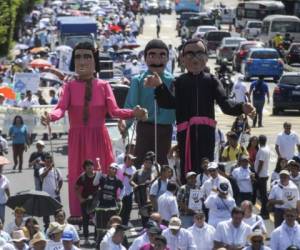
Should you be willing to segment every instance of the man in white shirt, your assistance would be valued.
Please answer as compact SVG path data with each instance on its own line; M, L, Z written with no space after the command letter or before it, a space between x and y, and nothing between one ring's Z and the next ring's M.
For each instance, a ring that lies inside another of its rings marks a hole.
M288 171L289 170L281 170L280 175L279 173L280 178L280 182L272 187L272 188L269 195L269 205L274 206L274 220L275 228L280 226L284 218L283 219L284 210L287 208L292 207L298 210L300 214L300 199L299 192L297 187L290 179L290 175Z
M157 201L159 197L167 191L167 184L172 175L172 173L171 168L167 165L163 165L161 168L160 175L152 184L150 190L150 198L152 205L153 210L156 211L157 211Z
M279 227L274 230L271 234L270 246L272 250L285 250L289 248L287 247L293 246L298 247L293 249L299 249L300 247L300 226L297 222L296 220L298 216L297 214L297 210L292 208L288 208L290 209L285 209L284 214L284 221Z
M245 78L241 75L239 75L237 80L233 87L232 93L233 91L235 101L241 103L245 103L249 97L249 95L246 84L243 82L243 78Z
M239 166L233 170L232 175L232 176L236 181L237 184L239 188L239 192L238 194L239 198L237 201L237 205L241 204L244 200L252 200L253 188L252 184L252 180L255 178L254 173L250 170L249 157L245 155L241 155L240 158L239 162Z
M297 146L298 154L300 154L300 143L298 135L293 131L291 131L292 125L291 123L287 122L286 121L283 125L284 131L280 133L277 135L275 149L278 156L278 158L284 158L288 160L292 159L295 153L295 146Z
M207 169L210 175L210 178L206 181L203 184L202 189L204 201L212 192L216 193L217 192L217 188L220 182L221 183L227 183L229 187L228 193L229 192L232 197L233 193L231 185L229 181L229 180L222 176L218 173L218 164L215 162L210 162L208 165Z
M209 250L213 249L213 244L214 246L213 239L214 241L215 228L212 226L205 223L205 214L202 212L194 214L194 223L188 230L192 235L196 245L196 249L199 250Z
M217 225L215 234L214 239L214 249L217 249L223 247L227 249L239 249L244 248L247 242L247 239L252 231L250 226L243 222L242 219L243 221L244 212L238 207L234 207L231 213L231 219L227 221L222 222Z
M39 105L39 103L37 99L32 96L32 92L29 90L27 90L26 93L26 98L20 101L19 100L18 106L22 108L29 108L34 105Z
M39 170L39 174L41 178L42 182L42 191L48 193L51 197L55 199L59 202L61 202L60 195L60 191L62 187L63 181L62 176L59 170L54 166L52 154L46 153L44 158L45 160L45 167L40 168ZM44 216L43 221L44 219L44 223L45 231L48 227L50 221L49 216Z
M109 229L112 230L106 234L101 242L100 247L101 250L126 250L126 249L122 244L122 243L124 239L124 233L126 229L127 228L121 225L117 225L116 228Z
M266 205L268 200L267 197L267 187L268 175L269 165L271 154L270 148L267 145L267 137L264 135L260 135L258 139L259 141L259 149L256 155L255 163L254 164L256 180L257 192L258 190L260 194L262 207L261 206L260 215L264 218L262 219L267 219L269 218L269 214Z
M132 208L133 194L133 188L130 184L131 177L133 176L136 171L136 169L134 165L133 167L133 162L136 157L135 157L131 154L127 154L124 158L124 163L118 171L117 175L119 179L123 182L124 187L123 191L124 195L122 199L122 208L120 212L120 216L124 225L127 225L129 221Z
M179 217L179 212L177 200L175 194L177 190L177 186L176 183L169 181L167 185L167 191L162 195L158 198L158 211L162 218L162 224L167 225L168 225L171 218L175 216Z
M135 239L129 248L129 250L140 250L141 247L145 244L150 242L150 238L155 234L161 234L161 230L159 233L158 231L158 226L155 222L149 221L146 224L146 231L141 235Z
M193 235L187 229L181 228L181 220L176 217L172 217L170 221L168 228L164 230L162 234L167 240L167 246L168 246L170 250L179 250L177 249L184 250L197 250L196 246L194 242Z

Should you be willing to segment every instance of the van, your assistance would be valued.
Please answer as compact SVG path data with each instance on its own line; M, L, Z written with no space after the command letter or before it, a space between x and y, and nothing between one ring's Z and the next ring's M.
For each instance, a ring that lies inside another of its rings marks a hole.
M221 42L224 37L231 37L231 33L227 31L209 31L204 34L204 40L206 43L208 51L214 51L220 46Z
M300 20L298 17L289 15L272 15L265 17L263 20L261 36L261 41L262 41L266 44L268 44L271 48L272 44L272 40L277 33L279 33L283 36L287 33L289 33L291 38L292 37L294 42L300 42Z

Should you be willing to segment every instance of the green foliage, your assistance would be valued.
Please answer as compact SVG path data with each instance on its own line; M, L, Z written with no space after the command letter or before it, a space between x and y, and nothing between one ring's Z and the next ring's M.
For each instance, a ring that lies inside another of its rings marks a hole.
M8 54L10 48L11 48L15 32L15 28L21 25L25 14L30 12L33 8L35 3L39 3L43 0L1 0L0 3L0 55L2 56Z

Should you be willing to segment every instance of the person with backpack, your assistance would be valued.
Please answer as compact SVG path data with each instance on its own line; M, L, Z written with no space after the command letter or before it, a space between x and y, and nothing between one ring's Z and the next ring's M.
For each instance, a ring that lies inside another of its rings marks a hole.
M270 98L268 85L265 83L264 78L265 77L261 76L260 75L258 80L252 82L250 86L249 97L252 93L252 101L257 113L256 114L255 118L253 120L253 126L251 127L256 127L257 117L258 119L258 127L263 127L262 122L264 103L265 105L265 98L267 95L267 99L268 105L270 102Z
M157 201L160 195L161 195L166 192L167 188L167 184L172 175L172 171L170 167L167 165L163 165L161 168L161 173L159 177L155 180L151 186L150 191L150 198L152 205L153 210L156 211L157 211Z

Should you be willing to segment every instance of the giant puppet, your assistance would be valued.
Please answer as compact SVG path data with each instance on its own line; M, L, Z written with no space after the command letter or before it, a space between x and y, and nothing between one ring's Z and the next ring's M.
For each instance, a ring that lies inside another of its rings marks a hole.
M187 172L192 170L200 173L200 162L203 157L208 157L212 162L214 158L215 136L215 126L216 126L214 105L215 100L224 113L230 115L237 116L243 113L253 115L255 109L249 104L237 103L227 97L221 83L213 75L203 72L208 60L207 49L203 41L198 39L192 39L185 43L183 47L183 62L188 72L178 77L174 82L174 93L171 93L157 73L145 80L145 86L151 87L155 87L156 98L159 106L163 108L176 109L177 137L180 153L182 177Z
M79 202L74 191L76 179L83 172L82 165L86 159L90 159L95 162L96 158L100 158L103 173L106 173L110 164L114 161L114 157L111 143L107 129L105 125L105 119L107 112L113 117L124 119L134 118L143 119L146 115L146 111L138 106L133 109L120 109L117 104L113 93L109 83L105 81L95 78L95 71L99 72L99 58L98 51L89 43L79 43L73 50L70 66L70 70L74 71L78 74L77 78L64 84L58 103L54 109L49 114L45 114L42 118L42 123L46 125L63 117L66 111L68 111L69 121L70 127L68 137L68 172L69 200L70 212L71 216L81 216Z

